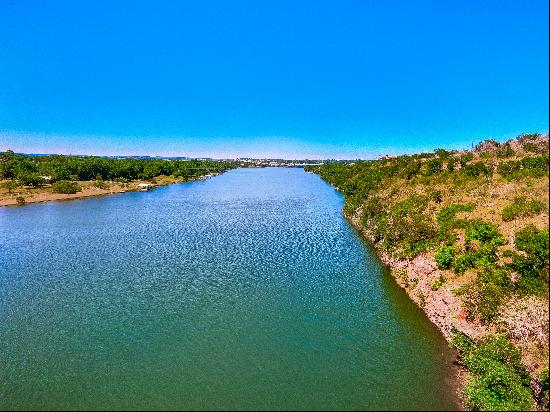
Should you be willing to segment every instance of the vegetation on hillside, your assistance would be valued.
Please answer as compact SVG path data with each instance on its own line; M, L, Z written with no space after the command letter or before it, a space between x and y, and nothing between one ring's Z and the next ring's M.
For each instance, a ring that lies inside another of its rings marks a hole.
M520 349L530 372L535 375L548 365L548 337L547 324L534 331L531 319L540 315L525 315L529 310L514 308L514 302L543 302L540 307L548 306L549 243L548 220L548 136L526 134L505 143L487 140L468 151L448 151L440 149L433 152L349 163L330 163L305 169L319 175L345 195L344 214L354 220L373 242L376 249L398 261L410 261L420 255L433 259L441 273L430 289L437 292L444 283L459 300L467 319L474 324L480 324L499 336L486 338L488 343L474 342L478 349L465 356L465 364L472 372L472 379L465 389L466 405L473 409L530 409L533 401L526 398L529 383L517 363ZM474 354L496 345L505 346L516 363L503 365L488 355L478 362ZM511 346L503 339L511 339L515 346Z

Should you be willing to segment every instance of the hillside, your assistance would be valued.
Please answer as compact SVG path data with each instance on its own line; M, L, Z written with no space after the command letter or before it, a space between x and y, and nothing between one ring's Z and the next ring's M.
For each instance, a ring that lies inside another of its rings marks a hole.
M484 410L545 408L548 400L548 153L548 136L528 134L502 144L488 139L469 151L448 151L440 149L435 152L343 164L331 163L306 169L319 175L345 195L344 214L371 242L398 282L459 350L462 362L468 370L463 391L466 408Z

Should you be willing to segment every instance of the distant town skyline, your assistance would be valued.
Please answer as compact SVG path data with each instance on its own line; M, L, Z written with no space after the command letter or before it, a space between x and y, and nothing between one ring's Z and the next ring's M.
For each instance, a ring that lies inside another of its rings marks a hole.
M82 154L210 157L303 158L373 158L379 155L430 151L438 147L461 149L488 137L503 141L520 133L548 132L548 1L535 0L523 3L509 0L480 2L387 1L300 1L254 2L250 1L164 2L49 1L27 2L0 0L0 150Z
M71 145L69 137L49 136L42 134L36 134L32 135L33 144L26 145L29 135L21 133L7 133L0 131L0 151L12 150L17 153L50 155L55 154L84 156L135 157L178 157L224 159L249 159L324 160L332 159L336 160L373 159L388 155L392 156L425 152L431 152L439 148L450 150L465 150L485 139L458 142L453 145L426 147L415 146L410 148L380 147L376 150L366 151L340 151L336 148L332 151L326 151L326 147L317 152L313 151L277 151L269 152L264 149L257 149L256 154L245 149L239 154L237 149L229 147L221 150L175 150L167 149L155 150L135 149L131 146L126 147L117 145L115 150L101 150L101 144L97 139L105 142L104 138L92 137L87 137L84 148ZM502 142L518 136L522 133L518 133L499 138L487 137ZM60 141L63 145L64 140L68 146L56 146ZM549 134L545 131L534 131L533 133ZM261 142L258 138L257 146L261 146ZM301 157L294 154L303 153ZM60 147L56 151L54 147ZM231 144L230 140L227 144Z

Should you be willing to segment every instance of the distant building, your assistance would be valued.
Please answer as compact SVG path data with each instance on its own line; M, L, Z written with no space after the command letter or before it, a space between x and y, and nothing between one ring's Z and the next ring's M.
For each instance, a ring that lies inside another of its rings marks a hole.
M152 187L152 185L147 183L141 183L139 184L138 185L138 189L141 191L147 191L151 189Z

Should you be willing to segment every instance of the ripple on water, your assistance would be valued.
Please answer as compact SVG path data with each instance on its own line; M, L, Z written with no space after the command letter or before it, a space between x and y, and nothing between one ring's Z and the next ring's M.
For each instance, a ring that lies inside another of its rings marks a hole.
M428 320L382 272L380 264L341 215L342 197L318 178L299 169L237 169L210 180L158 188L152 192L0 209L0 340L4 345L0 357L0 409L80 409L84 408L137 409L447 409L457 407L449 385L449 354L445 342Z

